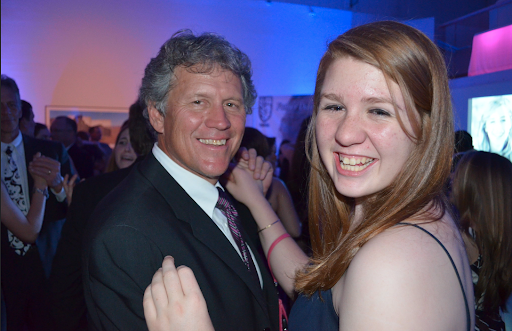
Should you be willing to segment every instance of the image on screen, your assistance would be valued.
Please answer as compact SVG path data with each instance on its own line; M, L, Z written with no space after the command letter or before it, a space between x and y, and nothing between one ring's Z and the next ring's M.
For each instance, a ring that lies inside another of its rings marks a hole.
M512 94L505 95L473 98L469 101L468 125L473 141L474 148L478 150L496 153L508 158L512 161Z

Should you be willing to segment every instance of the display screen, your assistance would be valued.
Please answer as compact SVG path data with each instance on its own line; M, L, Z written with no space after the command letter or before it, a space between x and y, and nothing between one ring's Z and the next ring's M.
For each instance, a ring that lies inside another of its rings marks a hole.
M473 140L473 145L476 150L491 152L499 154L507 158L512 161L512 94L506 95L473 98L469 100L468 126Z

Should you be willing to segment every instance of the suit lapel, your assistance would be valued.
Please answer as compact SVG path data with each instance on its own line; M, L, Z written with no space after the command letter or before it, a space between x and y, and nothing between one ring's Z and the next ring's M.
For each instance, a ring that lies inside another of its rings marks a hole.
M264 298L262 290L257 285L238 254L221 231L210 218L169 174L150 152L146 160L142 161L139 168L143 175L149 180L170 206L178 219L188 223L191 227L195 237L213 252L236 274L242 279L251 291L264 311L267 311L267 305ZM251 243L249 243L263 276L265 267L257 257L258 252Z

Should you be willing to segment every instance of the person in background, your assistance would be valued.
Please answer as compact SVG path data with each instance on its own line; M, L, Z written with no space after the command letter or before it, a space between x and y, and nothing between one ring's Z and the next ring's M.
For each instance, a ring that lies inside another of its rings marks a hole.
M476 326L475 330L482 331L492 330L499 331L505 330L505 325L500 315L500 311L507 312L506 303L512 292L512 209L510 204L512 200L512 163L507 159L497 154L480 151L466 152L459 162L453 177L451 201L458 211L466 250L472 271L475 290Z
M452 163L451 174L446 183L445 193L449 198L451 195L451 187L453 178L453 174L456 168L458 163L462 157L466 154L466 152L474 150L473 147L472 137L467 131L463 130L455 131L455 138L454 142L455 142L454 154L452 158Z
M419 331L442 330L473 330L475 317L471 273L460 232L450 213L450 203L442 191L450 172L453 149L453 117L447 72L443 57L436 45L419 30L398 22L380 21L352 28L331 42L319 65L314 96L314 111L309 125L306 144L311 166L309 185L309 209L313 256L310 260L289 237L281 223L273 223L277 217L263 195L268 179L261 185L253 180L246 164L242 161L233 169L226 188L250 209L260 229L260 238L275 276L284 290L291 296L296 289L300 294L290 312L289 331L311 330L335 331L362 330L412 330ZM210 308L201 298L199 285L194 282L192 271L167 257L145 292L144 304L149 330L176 330L175 326L186 325L190 331L200 323L209 330L214 329L204 318Z
M39 123L35 123L34 133L34 137L37 139L47 140L51 140L51 134L46 125Z
M455 132L455 145L454 154L460 153L473 150L474 149L473 145L473 141L472 137L467 131L463 130L459 130Z
M301 236L298 240L298 243L306 254L311 255L311 244L308 211L308 192L309 188L308 184L310 171L310 161L307 156L307 145L306 137L308 126L311 120L311 116L309 116L302 121L294 146L294 152L290 164L290 172L288 176L288 182L285 182L290 191L291 196L302 226L302 232Z
M42 226L46 202L46 195L48 192L48 186L45 179L37 175L36 170L29 165L28 171L34 179L34 191L31 197L31 204L27 214L22 213L15 201L11 199L5 183L1 181L1 223L18 238L26 243L35 243ZM38 158L42 156L38 153L33 157Z
M123 123L123 124L117 137L115 146L106 167L105 172L110 172L126 168L130 166L135 162L139 155L137 154L132 146L130 139L129 126L129 119Z
M20 131L24 134L31 137L34 137L35 131L34 133L35 126L34 115L33 111L32 106L28 101L22 100L22 116L19 123Z
M284 139L280 144L278 156L277 163L279 170L279 177L284 183L288 182L291 165L291 161L293 157L294 150L294 146L288 139Z
M59 116L54 119L50 127L50 130L53 140L60 142L64 145L71 158L76 169L81 179L86 179L94 175L94 159L92 155L77 144L77 125L75 121L66 116Z
M120 183L132 170L135 163L130 166L119 170L92 177L73 186L74 181L70 180L70 184L65 193L72 196L71 204L68 210L67 220L63 227L60 241L53 264L50 280L52 314L56 324L55 331L83 331L88 330L87 313L83 290L81 257L83 250L83 237L87 223L97 204ZM141 156L135 162L140 162L151 150L156 139L148 128L148 124L143 115L143 109L137 101L129 107L128 129L123 131L130 133L130 141L136 154Z
M2 224L1 239L1 280L2 292L6 305L6 314L1 317L7 319L7 330L53 330L49 317L47 280L67 209L66 196L62 182L62 176L72 173L69 156L61 143L37 139L21 134L19 123L22 114L20 92L16 82L6 75L1 75L1 142L2 162L1 177L9 195L23 214L27 214L31 208L30 194L37 194L40 182L35 180L32 173L44 179L49 190L43 194L47 197L43 223L35 245L24 242L18 238Z
M89 127L89 131L90 141L96 144L102 151L105 154L106 160L110 160L109 159L112 153L112 150L109 145L101 141L103 134L101 126L94 126L90 128Z
M295 210L294 205L289 192L285 184L278 177L273 177L272 182L267 192L266 197L269 202L287 231L293 238L298 238L301 234L301 224ZM263 156L268 161L268 157L271 153L268 143L267 137L258 130L250 127L246 127L243 139L240 146L249 149L253 148L256 150L257 154Z
M90 137L88 133L84 131L78 131L77 134L77 142L79 142L79 145L82 146L84 142L85 143L86 143L90 141Z
M276 152L277 152L276 143L276 138L274 137L266 137L269 148L269 153L265 158L266 161L270 162L274 170L274 174L273 175L278 177L278 174L275 172L278 171L277 161L277 157Z

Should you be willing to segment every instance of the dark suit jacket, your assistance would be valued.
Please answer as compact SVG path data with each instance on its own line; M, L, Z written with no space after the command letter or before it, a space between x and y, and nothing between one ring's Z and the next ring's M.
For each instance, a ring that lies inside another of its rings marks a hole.
M258 249L253 239L257 237L257 226L248 214L248 209L239 204L235 206L245 229L249 235L248 243L255 254L262 273L264 286L262 290L255 284L238 254L217 226L174 180L154 157L151 153L145 160L137 164L129 176L98 205L89 222L84 241L84 291L91 324L94 328L104 330L146 330L142 302L143 294L166 255L173 255L176 265L188 265L193 271L203 292L215 330L278 330L278 299L273 282L257 253Z
M53 263L50 279L52 310L56 325L56 330L68 331L77 330L87 330L86 308L82 283L82 265L81 261L82 251L82 240L85 229L90 216L98 203L128 175L132 167L92 177L80 183L74 188L72 202L69 208L66 221L62 229L61 237Z
M80 177L80 178L84 179L92 177L94 174L94 157L87 151L83 148L75 144L70 147L68 151L69 155L72 159L75 166Z

